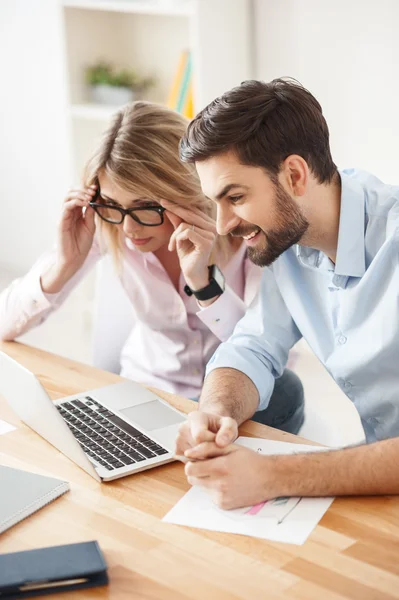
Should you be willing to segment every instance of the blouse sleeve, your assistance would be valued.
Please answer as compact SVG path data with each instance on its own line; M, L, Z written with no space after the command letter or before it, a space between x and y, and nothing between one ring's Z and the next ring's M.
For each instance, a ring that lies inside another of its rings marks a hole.
M0 340L12 340L45 321L47 317L63 303L73 289L101 256L99 244L95 241L83 265L67 283L60 292L53 294L44 293L40 282L42 274L56 261L56 248L44 253L37 261L26 275L13 281L0 295Z

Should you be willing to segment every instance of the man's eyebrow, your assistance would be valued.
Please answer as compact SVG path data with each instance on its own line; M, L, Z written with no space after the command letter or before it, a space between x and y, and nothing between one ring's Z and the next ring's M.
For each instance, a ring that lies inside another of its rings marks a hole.
M219 201L231 191L232 189L237 188L243 188L247 190L250 189L246 186L241 184L231 183L232 184L227 184L219 193L216 197L216 200Z

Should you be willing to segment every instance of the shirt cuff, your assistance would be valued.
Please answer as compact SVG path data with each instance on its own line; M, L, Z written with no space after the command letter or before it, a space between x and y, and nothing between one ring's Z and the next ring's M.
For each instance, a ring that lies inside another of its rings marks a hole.
M25 297L24 307L24 311L29 317L33 317L42 312L45 311L54 306L55 302L52 296L58 296L58 294L45 294L41 287L41 276L42 270L35 270L26 275L23 282L23 289L19 290L20 297Z
M205 307L201 307L197 314L198 318L222 341L227 340L232 333L237 323L244 315L246 311L245 303L241 299L228 285L223 292L212 304Z

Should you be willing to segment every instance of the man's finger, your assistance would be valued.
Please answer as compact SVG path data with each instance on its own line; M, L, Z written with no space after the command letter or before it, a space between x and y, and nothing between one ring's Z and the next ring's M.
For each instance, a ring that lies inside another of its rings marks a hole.
M185 474L187 478L206 479L210 479L210 474L212 470L211 460L207 461L200 461L196 462L190 461L186 464L184 468Z
M232 443L237 438L238 434L238 429L237 422L233 419L229 417L220 417L220 426L216 436L216 444L220 446L220 447L224 447Z
M188 420L179 426L178 434L176 438L175 445L175 453L183 455L186 450L196 445L196 443L192 438L190 426Z
M203 430L198 433L198 434L194 439L196 445L208 442L214 442L216 438L216 434L208 430Z
M187 477L210 478L219 478L221 475L225 475L227 471L225 456L237 450L237 448L233 446L225 452L223 456L218 456L204 460L189 461L185 466L185 473Z
M230 445L226 447L220 447L212 440L209 441L206 441L186 450L184 454L187 459L194 460L201 460L213 458L230 453L234 447Z
M175 445L175 454L180 457L181 456L185 457L185 452L192 448L193 448L200 444L207 442L214 442L216 435L208 430L202 430L198 432L199 441L193 438L192 433L188 430L178 434ZM182 461L186 463L186 460Z
M191 435L193 439L196 444L206 441L210 440L210 433L214 438L214 433L211 432L209 428L209 420L207 415L201 412L189 413L188 420L190 425L190 429Z
M196 477L192 477L188 476L187 479L188 483L192 486L197 486L209 489L213 489L215 487L215 483L214 479L207 477L200 478Z

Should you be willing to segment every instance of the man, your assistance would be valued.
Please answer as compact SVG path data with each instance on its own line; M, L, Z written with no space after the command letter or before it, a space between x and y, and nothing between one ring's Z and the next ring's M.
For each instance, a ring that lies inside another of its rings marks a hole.
M328 128L317 100L297 82L278 79L268 83L248 81L214 101L194 119L181 143L181 160L195 162L204 193L217 204L217 229L220 234L244 237L252 261L265 267L258 301L238 324L231 338L220 346L209 363L198 412L192 414L178 436L176 452L190 459L185 468L189 482L207 488L220 507L231 508L253 504L271 497L399 493L399 188L385 185L372 175L354 170L338 172L330 153ZM237 426L268 405L275 378L282 374L289 349L303 336L360 414L368 445L318 453L268 457L231 444L237 436Z

